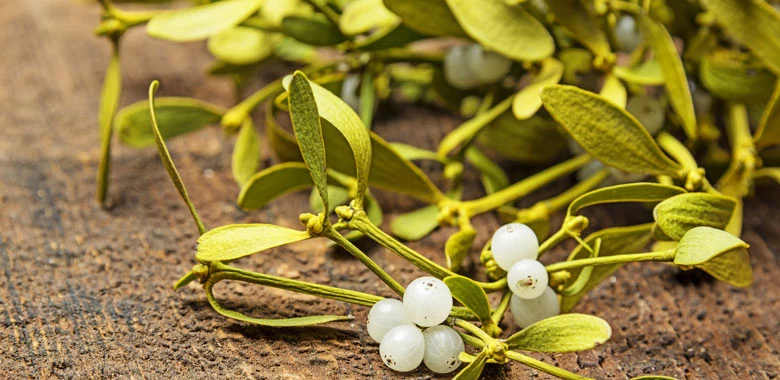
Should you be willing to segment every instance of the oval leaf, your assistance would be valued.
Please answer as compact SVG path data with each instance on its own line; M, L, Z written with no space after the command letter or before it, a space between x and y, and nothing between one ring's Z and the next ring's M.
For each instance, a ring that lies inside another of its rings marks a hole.
M615 76L611 74L607 74L605 77L599 94L621 108L626 108L627 98L627 92L626 88L620 80Z
M225 111L219 107L196 99L173 97L164 97L155 100L156 113L161 135L166 139L195 131L206 126L218 124ZM119 135L120 140L127 145L138 148L153 145L155 141L154 134L150 128L151 122L149 110L149 105L147 101L140 101L123 108L118 112L114 123Z
M696 227L689 230L680 240L677 246L674 263L678 265L693 266L704 263L717 256L733 250L746 249L750 246L740 239L722 230L709 227Z
M725 49L719 49L704 57L699 67L699 76L705 88L709 90L714 96L724 99L744 103L764 103L770 98L776 78L775 76L750 60L749 55L745 53L740 53Z
M566 147L566 140L555 122L540 115L534 115L524 120L519 120L510 112L505 112L481 131L478 136L478 142L482 145L503 157L529 164L547 164L557 159Z
M538 61L553 55L555 47L553 39L544 26L521 6L509 3L503 0L482 0L477 7L471 0L446 0L453 14L468 35L487 48L514 60L527 61Z
M540 97L540 92L543 87L550 85L557 84L563 75L564 65L559 61L554 58L547 58L542 63L540 71L531 78L531 82L524 88L514 95L512 109L514 116L519 120L524 120L533 116L542 106L542 101Z
M490 307L485 291L475 282L467 277L459 276L450 276L442 279L449 288L453 297L476 315L482 324L492 323Z
M274 38L267 33L253 28L238 26L220 32L208 39L208 51L218 59L223 62L235 65L246 65L259 62L270 56L274 50Z
M659 202L686 192L683 188L673 186L654 183L632 183L628 184L615 185L591 191L575 199L569 206L567 213L568 216L573 216L582 209L586 207L599 204L627 202L652 203Z
M644 35L651 47L659 64L665 80L664 82L672 107L681 119L684 131L689 138L693 139L697 138L697 126L693 103L687 79L682 61L677 51L671 36L663 24L642 13L637 16Z
M452 380L478 380L489 358L488 354L483 350L476 358L459 372Z
M258 136L251 118L247 118L243 124L240 130L235 143L232 155L232 162L231 167L233 176L237 183L242 186L257 172L260 155L260 144Z
M403 23L411 29L423 34L433 36L469 37L466 33L460 26L444 0L384 0L385 6L391 11L400 17Z
M445 244L445 255L448 269L454 272L456 272L461 269L463 260L467 255L473 243L476 236L476 231L472 228L465 228L460 230L449 237Z
M602 319L594 316L579 314L565 314L548 318L533 324L508 338L505 342L510 349L517 349L536 352L553 352L557 353L585 351L605 342L611 337L612 331L608 323Z
M665 84L665 79L658 61L654 59L650 59L637 66L629 67L615 65L612 69L612 74L625 81L632 84L644 86L659 86Z
M654 208L653 214L656 221L656 227L662 231L664 235L679 241L687 231L695 227L704 226L722 229L726 227L736 206L736 200L732 198L715 194L701 193L688 193L674 196L663 201Z
M381 28L397 25L400 21L399 17L385 7L382 0L355 0L346 5L339 20L339 27L342 32L347 35L356 35L370 31L375 28Z
M301 42L315 46L329 46L336 45L346 40L345 39L338 27L322 15L317 14L309 17L297 16L289 16L284 18L282 22L282 28L285 34Z
M399 215L391 222L390 229L393 234L403 239L410 241L415 241L421 239L426 236L432 231L439 226L437 218L439 213L439 209L437 205L430 205L411 212Z
M264 224L235 224L218 227L205 233L197 240L197 248L196 259L201 262L206 263L214 261L231 261L272 248L308 239L312 237L307 231L300 231L274 225Z
M543 103L555 120L559 122L582 147L596 158L608 165L629 172L637 172L656 175L667 175L677 178L682 176L680 165L667 157L646 130L633 116L602 97L573 86L561 85L553 85L543 88L541 95Z
M203 39L237 25L257 11L263 2L262 0L226 0L218 2L192 7L160 14L152 18L147 25L146 30L149 35L155 37L173 41L191 41Z
M297 162L279 164L266 169L256 174L249 179L243 187L238 198L238 206L245 210L253 210L261 208L274 199L282 195L314 186L314 185L305 164Z
M572 37L581 43L597 56L606 57L612 55L609 42L599 19L593 16L580 0L546 0L547 6L554 16L557 22L570 32Z
M774 92L765 108L759 123L758 128L755 134L754 140L757 147L762 148L768 146L780 144L780 80L778 80L775 85Z

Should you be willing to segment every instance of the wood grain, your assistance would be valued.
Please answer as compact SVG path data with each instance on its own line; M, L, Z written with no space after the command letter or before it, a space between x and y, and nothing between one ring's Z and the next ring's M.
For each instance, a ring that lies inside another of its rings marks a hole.
M367 309L266 288L236 284L219 285L217 292L226 305L263 317L299 316L314 313L355 314L355 322L314 328L278 330L251 326L222 318L211 310L196 283L174 294L170 285L192 266L197 233L153 149L133 150L116 144L110 190L111 210L105 211L94 205L95 175L99 153L96 113L102 77L109 54L109 44L91 34L100 14L96 5L64 0L7 0L0 2L0 84L0 327L0 373L10 378L221 378L431 378L424 369L402 375L386 370L364 328ZM750 289L740 290L715 281L700 272L685 272L660 264L630 264L589 295L575 311L599 315L611 323L615 335L607 344L585 353L534 356L577 373L601 379L619 379L653 373L692 379L771 379L780 376L780 300L778 253L780 246L780 186L766 186L746 203L745 238L750 246L757 281ZM207 227L239 222L270 222L293 227L309 194L297 194L280 199L262 211L246 214L234 206L238 190L229 175L229 142L224 142L218 129L209 129L169 142L172 154ZM192 96L229 107L233 99L229 82L202 77L209 60L202 43L176 44L148 39L140 29L128 33L122 45L123 105L144 99L150 80L161 79L160 95ZM391 292L348 254L329 248L323 241L311 241L257 255L241 263L245 268L386 295ZM459 121L441 110L392 104L379 109L376 129L391 141L405 141L430 148ZM645 221L650 213L640 208L605 207L593 211L594 228ZM379 246L362 241L360 246L405 284L421 273ZM452 231L446 228L411 246L441 263L443 242ZM515 364L486 371L488 378L546 378L535 371ZM420 206L408 199L378 192L389 216ZM499 223L493 216L483 216L474 221L480 233L476 246L480 246ZM530 169L508 166L514 180L528 174ZM479 196L476 178L469 178L468 196ZM545 190L548 195L565 188L566 179ZM271 66L264 81L288 69ZM520 202L526 206L545 194L539 194ZM438 180L437 167L424 166Z

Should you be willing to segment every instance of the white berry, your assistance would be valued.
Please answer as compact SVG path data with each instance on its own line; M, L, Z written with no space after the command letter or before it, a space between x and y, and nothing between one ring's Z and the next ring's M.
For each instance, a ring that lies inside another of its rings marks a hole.
M462 90L470 89L480 85L480 81L468 68L465 61L467 47L463 46L456 46L449 49L449 50L445 56L443 64L443 70L446 81L452 86Z
M423 333L425 340L425 345L424 364L432 371L438 373L450 373L459 367L462 364L458 357L460 353L465 351L464 343L461 337L453 328L443 325L438 325L425 329Z
M466 66L471 73L483 84L493 83L503 78L510 71L512 62L507 58L498 54L484 50L482 46L478 44L474 44L468 48L465 54L465 59Z
M380 355L384 363L392 369L401 372L407 372L413 370L418 367L423 360L425 349L425 342L423 334L420 329L412 325L400 325L387 332L382 340L379 347Z
M548 286L542 295L533 299L523 299L513 295L510 300L510 307L515 323L519 327L523 328L542 320L560 314L560 305L556 294L554 290Z
M376 303L370 310L367 319L367 329L370 336L377 342L381 342L386 333L396 326L403 325L413 325L412 321L408 316L403 307L403 303L399 300L395 299L384 299Z
M633 115L648 132L652 135L657 134L664 125L666 117L666 106L659 100L653 97L645 95L637 95L630 98L626 105L626 110Z
M640 44L642 37L637 27L636 22L633 17L624 14L617 22L615 26L615 37L619 49L624 52L631 52Z
M403 299L403 306L409 316L414 323L423 327L428 327L440 324L446 320L450 313L453 305L452 295L449 289L444 282L433 277L420 277L411 282L407 287Z
M499 267L507 271L511 268L513 264L522 259L537 259L539 244L536 236L532 229L526 225L521 223L511 223L501 226L494 234L491 241L491 250L494 258Z
M549 278L546 270L543 264L538 261L531 259L524 259L515 263L509 270L507 276L508 286L511 291L517 296L524 299L533 299L542 295L547 287Z

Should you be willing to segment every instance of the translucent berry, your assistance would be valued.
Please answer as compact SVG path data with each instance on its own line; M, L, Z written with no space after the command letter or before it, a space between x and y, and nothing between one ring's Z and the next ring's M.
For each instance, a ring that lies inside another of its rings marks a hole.
M524 259L515 263L509 270L507 275L508 287L517 297L525 299L533 299L542 295L547 287L549 278L546 270L543 264L538 261L531 259Z
M503 269L507 271L511 268L513 264L522 259L537 259L539 244L536 236L532 229L526 225L521 223L511 223L501 226L494 234L491 241L491 250L496 263Z
M443 66L444 75L447 82L454 87L463 90L471 89L480 85L479 79L468 68L465 61L466 51L467 47L463 46L456 46L449 49L444 59Z
M533 299L523 299L513 295L510 301L510 308L516 325L522 328L524 328L544 319L560 314L560 305L556 294L554 290L548 286L542 295Z
M425 327L435 326L444 322L450 313L453 305L452 295L449 289L444 282L433 277L422 277L414 280L407 287L403 299L403 306L409 316L414 323L420 326Z
M380 355L384 363L392 369L401 372L407 372L413 370L418 367L423 360L425 352L425 340L423 334L420 329L412 325L400 325L387 332L381 342L379 347Z
M376 303L369 312L367 320L367 329L370 336L377 342L381 342L385 334L393 328L402 325L413 325L412 321L407 314L403 307L403 303L399 300L395 299L385 299Z
M465 55L466 68L483 84L493 83L503 78L510 71L512 62L508 58L492 52L486 51L480 44L474 44L467 48Z
M636 22L633 17L624 14L617 22L615 26L615 35L617 44L620 50L624 52L631 52L640 44L642 37L637 27Z
M626 110L633 115L648 132L652 135L657 134L664 125L666 118L666 105L660 100L650 96L644 95L637 95L630 98L626 105Z
M460 353L465 350L464 343L459 334L453 328L443 325L438 325L425 329L423 333L425 340L425 345L424 364L432 371L438 373L450 373L459 367L461 363L458 357Z

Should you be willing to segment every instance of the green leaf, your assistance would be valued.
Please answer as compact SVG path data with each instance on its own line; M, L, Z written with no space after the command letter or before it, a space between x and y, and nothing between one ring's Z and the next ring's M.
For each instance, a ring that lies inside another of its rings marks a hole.
M660 229L663 234L675 240L680 240L687 231L695 227L704 226L722 229L726 227L736 206L736 199L720 195L704 193L687 193L671 197L659 203L654 209L653 214L656 221L656 228Z
M465 122L448 134L440 141L437 153L441 156L447 156L448 154L455 153L456 148L466 145L474 139L480 131L506 111L507 111L512 104L512 97L509 97L485 112L480 114L473 118Z
M237 25L257 11L263 2L262 0L227 0L218 2L192 7L160 14L152 18L147 25L146 30L150 36L173 41L192 41L206 38Z
M467 277L459 276L450 276L443 279L444 283L448 286L454 298L475 314L482 324L492 323L489 301L485 292L477 283Z
M204 288L208 300L213 309L223 316L234 319L253 324L271 327L292 327L307 326L332 322L345 321L353 320L355 318L351 316L322 315L290 318L270 319L263 319L251 317L236 311L228 309L219 304L213 294L212 288L214 284L208 283Z
M233 176L237 183L242 186L257 172L260 155L260 143L254 125L251 120L251 118L247 118L241 128L237 137L232 155L232 163L231 167Z
M614 66L612 69L612 74L621 79L631 84L645 86L659 86L665 83L664 76L658 61L654 59L650 59L637 66L630 67L622 66Z
M664 82L672 107L681 119L683 128L687 136L691 139L697 139L697 126L693 103L682 60L678 54L671 36L664 25L641 12L637 17L644 36L651 47L659 64L665 80Z
M461 270L463 260L467 255L477 234L475 229L469 227L460 230L449 237L445 244L445 255L448 269L454 272Z
M521 6L511 4L503 0L484 0L476 7L471 0L447 0L450 10L468 35L485 47L514 60L527 61L537 61L549 57L553 54L555 47L553 39L544 26Z
M488 354L483 350L476 358L459 372L452 380L478 380L489 358Z
M282 195L315 186L304 163L296 162L277 164L258 173L251 177L243 187L238 198L238 206L245 210L254 210L264 207L267 203L276 198Z
M514 95L512 106L512 110L515 117L519 120L523 120L531 118L542 106L542 101L540 97L540 92L543 87L550 85L557 84L560 80L563 74L564 66L561 62L552 57L544 60L541 64L542 65L538 73L532 76L530 83Z
M301 42L315 46L329 46L336 45L346 40L346 39L337 26L321 14L316 14L308 17L294 15L285 17L282 22L282 28L285 34Z
M259 62L267 58L273 53L274 49L275 38L267 33L254 28L237 26L218 33L211 37L208 42L208 49L211 54L221 61L235 65L246 65Z
M197 212L191 200L166 146L157 121L154 95L159 85L159 81L153 81L150 86L148 96L148 106L153 134L158 150L159 155L174 185L187 206L191 214L200 234L203 235L206 229Z
M599 95L609 100L613 103L621 108L626 108L627 96L627 92L625 87L621 81L616 76L609 74L607 74L604 79Z
M715 20L740 42L749 48L775 74L780 75L780 13L768 3L761 0L708 0L702 4L710 11Z
M747 251L749 245L727 232L709 227L697 227L688 231L682 238L677 246L674 263L684 268L693 266L705 271L717 279L739 287L746 287L752 284L753 278L749 255Z
M265 123L268 141L271 147L278 158L281 162L294 161L303 161L297 142L294 136L282 128L277 122L275 116L277 109L272 102L267 102L265 109Z
M764 69L756 62L752 62L749 54L737 52L726 49L719 49L704 57L699 67L699 76L705 88L709 90L714 96L724 99L744 103L765 103L770 97L777 78L768 71Z
M599 19L590 13L580 0L546 0L547 6L554 16L557 22L570 32L571 36L585 46L597 56L604 57L612 55L609 42Z
M411 212L396 216L392 221L390 225L390 229L393 234L403 239L410 241L415 241L421 239L426 236L432 231L439 226L437 218L439 213L439 209L437 205L430 205Z
M758 128L754 136L754 142L758 148L762 148L768 146L780 144L780 79L775 84L774 92L765 108L758 125Z
M192 98L165 97L155 100L156 116L159 122L161 135L167 139L198 130L206 126L218 124L225 110L211 104ZM154 145L155 140L154 135L149 127L151 123L148 101L140 101L122 108L117 114L114 123L121 141L130 146L138 148Z
M510 112L505 112L495 120L485 127L479 134L477 141L483 146L503 157L529 164L547 164L557 159L566 147L566 140L555 122L546 117L539 115L534 115L527 119L519 120Z
M112 46L112 55L107 67L102 88L98 116L101 144L101 150L100 159L97 177L97 200L102 206L107 198L111 155L111 141L113 133L115 115L120 101L122 83L121 78L120 63L118 49L118 42ZM146 126L147 130L149 125L147 122Z
M325 209L329 209L328 204L326 161L325 146L318 108L310 83L302 72L296 71L289 86L289 98L290 116L296 138L300 142L298 145L313 182L319 193Z
M403 23L411 29L423 34L433 36L441 36L468 37L466 33L460 26L448 6L445 0L384 0L384 5L391 11L401 18Z
M680 165L667 157L661 150L646 130L633 116L604 98L573 86L561 85L554 85L543 88L541 95L543 103L555 120L559 122L582 147L596 158L608 165L629 172L637 172L656 175L667 175L679 179L683 174Z
M346 203L350 200L349 191L343 187L331 185L328 185L329 203L330 207L326 211L317 191L312 191L309 200L310 207L313 212L325 212L329 214L333 212L335 208Z
M567 213L568 216L573 216L583 208L599 204L628 202L653 203L662 201L680 194L686 193L685 189L679 187L648 182L646 183L635 183L615 185L591 191L575 199L569 206Z
M364 39L359 40L356 44L355 49L362 51L378 51L402 46L427 37L413 30L402 24L398 25L387 27L371 35Z
M346 35L356 35L368 32L375 28L382 28L397 25L400 21L399 17L386 8L381 0L356 0L347 4L343 11L339 20L339 29Z
M412 145L397 142L389 143L390 147L398 153L403 159L411 161L416 160L429 160L441 162L441 158L434 152L429 150L420 148Z
M466 159L480 171L481 175L481 180L487 194L491 194L504 188L509 185L509 179L502 169L487 156L478 149L474 147L470 147L466 152Z
M584 351L595 347L605 342L611 337L612 331L608 323L602 319L594 316L579 314L565 314L548 318L533 324L508 338L505 342L510 349L518 349L536 352L553 352L558 353Z
M312 237L307 231L300 231L274 225L264 224L232 224L213 229L203 234L198 240L196 259L203 263L215 261L232 261L259 252L280 246L308 239Z
M596 240L600 240L599 257L633 253L641 251L651 240L653 223L647 223L641 225L609 228L597 231L587 236L584 240L586 244L593 245ZM566 313L573 309L580 300L591 290L595 288L603 281L608 278L624 264L605 265L593 266L587 284L581 287L580 291L574 294L561 296L561 312ZM580 244L570 254L567 261L577 260L589 257L590 252ZM567 288L579 279L582 268L568 270L572 277L562 287Z
M375 91L373 73L369 70L365 70L361 78L359 93L359 115L365 127L371 129L374 114L375 100Z

